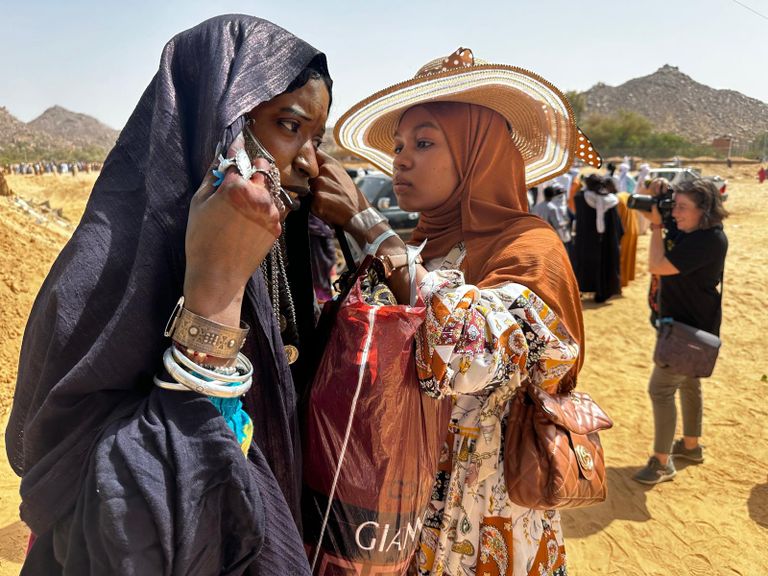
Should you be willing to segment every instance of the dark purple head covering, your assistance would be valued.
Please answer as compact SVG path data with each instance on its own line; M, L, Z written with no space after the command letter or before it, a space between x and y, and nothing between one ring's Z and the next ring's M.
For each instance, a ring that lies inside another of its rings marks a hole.
M11 467L22 477L22 517L38 535L49 531L67 514L93 509L83 485L99 490L126 484L125 475L144 470L165 474L186 456L194 459L201 478L171 478L153 487L166 486L167 500L154 504L152 516L177 515L166 528L154 517L159 540L178 550L173 524L200 513L189 502L202 497L224 477L211 480L212 467L231 466L231 476L247 465L225 425L210 402L198 395L154 389L151 376L160 369L162 352L169 343L163 336L164 323L182 291L184 272L184 238L190 201L218 148L226 147L243 128L245 113L282 92L313 58L325 59L316 49L270 22L248 16L230 15L213 18L174 37L165 47L158 70L122 132L95 185L80 225L54 264L36 300L24 336L13 408L5 436ZM274 354L279 338L261 275L257 273L249 283L244 310L250 317L260 396L257 405L254 463L244 474L253 478L239 481L238 492L257 494L250 504L257 520L270 511L280 523L280 509L296 515L298 502L297 440L295 433L295 394L283 353ZM139 473L136 491L149 493Z

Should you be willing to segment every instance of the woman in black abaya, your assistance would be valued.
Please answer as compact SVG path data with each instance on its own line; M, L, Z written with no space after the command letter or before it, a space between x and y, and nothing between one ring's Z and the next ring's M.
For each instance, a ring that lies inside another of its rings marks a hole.
M322 53L268 21L246 16L220 16L173 37L165 47L158 70L122 132L95 185L81 223L51 269L32 310L23 341L15 399L6 435L10 464L21 477L21 516L36 536L21 574L309 574L299 528L300 457L295 400L303 385L304 369L301 360L290 367L283 346L293 346L303 360L302 334L312 329L313 316L307 228L308 202L286 219L287 274L296 320L282 333L260 266L280 231L284 214L271 204L262 173L247 181L230 168L222 184L214 190L211 163L219 152L234 152L246 120L275 160L284 187L306 188L320 173L328 183L339 172L317 148L329 110L331 82ZM243 400L254 428L247 459L219 410L205 395L156 388L152 377L163 370L164 325L182 293L190 310L225 325L250 324L251 331L242 350L254 365L253 386ZM254 167L269 168L265 160L256 160ZM359 208L346 199L350 215Z
M585 187L575 195L576 219L575 264L574 269L581 293L594 293L594 302L602 303L612 296L621 294L620 273L620 243L623 230L616 208L618 197L606 189L604 180L598 174L591 174L585 178Z

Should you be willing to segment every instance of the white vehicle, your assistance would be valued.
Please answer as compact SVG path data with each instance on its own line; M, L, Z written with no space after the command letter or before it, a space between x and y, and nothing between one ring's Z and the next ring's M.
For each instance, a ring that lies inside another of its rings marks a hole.
M651 169L646 179L652 180L656 178L664 178L669 181L673 188L677 184L695 179L702 178L701 172L698 168L685 167L681 168L669 167ZM704 178L713 182L720 192L723 202L728 198L727 187L727 181L719 176L705 177Z

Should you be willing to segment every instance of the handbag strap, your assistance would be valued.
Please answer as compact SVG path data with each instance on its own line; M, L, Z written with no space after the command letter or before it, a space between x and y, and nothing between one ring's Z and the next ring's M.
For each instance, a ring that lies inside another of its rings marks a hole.
M349 273L340 300L344 300L354 282L359 278L367 273L371 266L380 245L387 239L398 234L389 227L370 243L366 244L363 249L363 257L359 265L356 264L345 233L341 227L337 226L335 231L342 250ZM426 238L419 246L406 245L407 265L409 273L410 292L409 305L415 307L418 296L416 281L416 265L419 257L427 242Z
M335 226L334 228L336 237L339 243L346 264L349 269L353 269L355 266L355 261L344 230L341 226Z
M336 303L339 304L345 300L358 278L366 275L371 267L374 258L363 253L361 262L357 265L348 240L346 234L341 226L334 226L337 240L341 248L347 268L341 275L337 282L336 286L340 293Z
M719 290L721 306L722 302L724 290L724 263L723 266L723 270L721 271L720 282L719 281L720 286L720 290L720 292Z

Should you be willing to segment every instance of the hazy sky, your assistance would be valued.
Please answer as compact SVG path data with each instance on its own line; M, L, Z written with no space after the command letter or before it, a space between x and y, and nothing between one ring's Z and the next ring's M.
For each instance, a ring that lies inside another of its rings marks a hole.
M613 85L651 73L666 63L677 66L695 80L716 88L730 88L768 103L768 0L646 0L638 3L615 0L466 0L326 1L282 0L260 1L142 0L122 1L94 0L0 0L0 52L3 64L0 74L0 104L21 120L29 121L54 104L94 116L116 129L122 127L157 68L162 47L175 34L219 13L247 13L272 20L326 53L335 83L333 118L374 91L412 76L423 63L463 46L471 48L478 58L532 69L563 90L585 90L598 81Z

